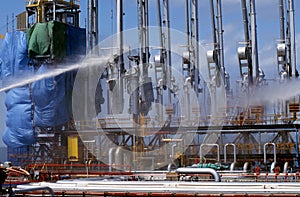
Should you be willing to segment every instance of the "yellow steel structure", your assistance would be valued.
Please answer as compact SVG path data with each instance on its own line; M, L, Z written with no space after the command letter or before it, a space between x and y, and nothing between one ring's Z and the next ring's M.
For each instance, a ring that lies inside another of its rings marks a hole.
M37 23L47 22L53 20L59 21L70 24L75 26L79 26L79 15L80 1L78 0L26 0L26 4L27 16L29 17L33 15L35 16L35 20L32 24Z

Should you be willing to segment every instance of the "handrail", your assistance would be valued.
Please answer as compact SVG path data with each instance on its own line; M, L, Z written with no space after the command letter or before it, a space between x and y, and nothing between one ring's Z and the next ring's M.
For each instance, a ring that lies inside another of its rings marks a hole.
M221 161L220 160L220 149L218 144L201 144L200 147L200 155L199 156L201 160L202 156L202 150L203 146L213 146L211 147L216 146L217 148L217 162Z
M234 161L232 162L236 163L236 145L232 143L228 143L224 145L224 163L228 162L227 161L227 146L233 146L233 149L234 153L233 151L234 157Z
M276 124L282 125L280 124L290 124L291 122L300 120L300 117L281 117L280 118L278 114L264 114L258 122L255 117L249 117L246 115L247 117L243 117L244 124L248 125L253 124L261 124L265 125ZM100 118L96 120L80 120L76 121L76 125L81 125L82 127L83 128L91 126L99 128L100 127L105 128L109 128L114 125L116 124L114 120L114 118L108 117L104 118ZM222 116L218 117L219 116L214 116L214 120L217 120L224 121L224 125L235 125L239 126L241 124L241 120L239 115L233 115L229 116L225 116L227 117ZM116 119L120 120L119 124L129 125L133 121L128 117L117 117ZM210 115L206 116L197 116L198 119L202 120L204 120L199 122L204 126L209 125ZM147 119L147 124L145 124L145 127L150 127L153 125L159 125L159 120L151 119ZM178 119L177 121L173 120L174 122L172 123L180 124L180 120L182 120L183 119ZM195 117L190 117L193 118L197 118Z
M267 146L271 145L275 148L273 148L274 152L273 151L274 158L273 156L274 161L272 162L276 162L276 144L274 143L265 143L264 146L264 163L268 162L267 161L267 157L266 159L267 155L266 151L267 153L266 148Z
M60 0L60 2L65 3L69 3L73 5L80 5L80 0ZM38 0L26 0L26 5L28 5L37 4L38 2ZM43 0L43 2L49 1L47 0ZM50 0L52 1L54 0Z

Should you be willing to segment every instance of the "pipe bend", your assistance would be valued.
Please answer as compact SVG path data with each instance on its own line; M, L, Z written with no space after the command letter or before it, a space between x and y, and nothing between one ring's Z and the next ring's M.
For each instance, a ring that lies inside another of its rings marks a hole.
M215 170L211 168L179 168L174 172L181 174L209 174L213 176L215 181L216 182L220 182L221 180L219 173Z
M171 172L172 168L172 166L177 167L174 163L169 163L167 169L168 172Z

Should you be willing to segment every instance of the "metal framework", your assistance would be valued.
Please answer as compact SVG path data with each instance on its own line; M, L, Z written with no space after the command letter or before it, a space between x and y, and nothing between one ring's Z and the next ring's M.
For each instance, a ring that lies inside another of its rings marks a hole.
M58 155L57 150L67 151L66 136L76 133L80 136L82 152L79 156L78 162L107 162L111 165L131 165L135 170L144 169L160 169L172 164L189 165L198 162L239 162L252 161L270 163L273 157L278 163L288 161L298 168L299 150L298 137L299 123L298 118L299 102L289 102L289 110L282 113L266 114L266 106L247 106L222 109L217 103L221 102L218 96L223 85L228 92L229 88L224 62L223 30L222 23L222 7L221 0L216 0L216 8L213 0L210 0L213 35L213 50L207 53L208 69L210 75L208 83L212 91L210 102L216 104L204 117L200 112L202 106L193 106L189 92L193 90L199 99L203 91L200 87L199 66L199 47L198 0L185 0L186 32L186 50L182 56L182 70L184 77L184 107L182 116L178 117L174 114L175 108L173 96L175 95L175 81L172 71L172 63L170 21L170 5L168 0L157 0L159 40L160 49L158 55L154 57L154 80L149 73L151 52L149 44L150 35L149 28L149 0L137 0L138 16L138 54L129 55L128 60L134 63L129 69L124 59L123 26L123 0L116 0L117 18L117 52L113 62L107 63L107 74L104 78L107 92L106 98L107 116L90 122L86 120L75 122L77 131L59 128L55 130L41 130L37 135L37 140L31 160L38 163L44 161L51 163L72 162L66 153ZM242 83L246 88L248 93L255 91L256 85L261 85L264 77L264 73L260 70L257 52L257 40L255 0L249 0L250 13L247 12L247 0L241 0L245 39L243 46L238 48L238 54ZM34 5L27 2L26 8L29 16L36 16L38 23L75 13L75 22L79 8L75 1L33 1ZM88 0L89 18L88 49L94 57L98 55L98 0ZM291 76L296 76L293 34L290 34L290 64L293 71ZM129 92L129 119L122 116L126 88L134 91ZM155 120L146 117L154 102L159 105ZM293 1L289 0L289 24L293 24ZM280 64L286 64L286 56L280 56ZM283 30L283 12L280 12L281 28ZM157 126L159 121L164 123L161 127ZM282 30L280 39L285 40ZM68 12L57 12L64 8ZM289 32L293 32L294 28L290 26ZM280 9L284 4L279 1ZM89 99L85 91L85 100ZM163 114L168 114L165 121ZM152 90L155 85L156 93Z
M26 24L28 25L45 22L53 20L59 21L78 27L79 25L79 0L26 0L26 5L27 19Z

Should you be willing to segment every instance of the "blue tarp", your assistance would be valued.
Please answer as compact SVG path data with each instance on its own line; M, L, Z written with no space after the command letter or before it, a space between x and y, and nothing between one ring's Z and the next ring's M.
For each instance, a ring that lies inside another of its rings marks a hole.
M60 75L53 77L43 79L33 83L32 86L32 98L35 105L34 124L35 126L44 127L51 127L60 125L66 123L69 119L69 115L67 109L66 93L65 84L65 74L60 74ZM43 65L38 69L37 74L49 73L52 69L48 69L47 66Z
M35 142L34 133L32 125L32 110L29 85L8 90L6 94L5 104L7 108L6 121L6 128L2 138L5 144L11 147L18 147L26 145L30 145Z
M1 50L0 55L0 60L1 68L0 72L1 76L1 79L7 79L7 77L17 76L22 75L24 75L24 71L28 71L27 45L26 35L24 32L20 31L13 31L15 32L10 32L5 34L5 40L3 41Z
M70 25L67 28L67 40L66 38L67 44L66 53L68 60L74 63L79 61L83 58L86 53L86 30L82 28L78 28ZM66 73L66 94L68 106L68 111L71 117L72 115L72 99L73 87L75 79L77 74L77 70L73 70L75 71L70 71Z
M86 33L85 29L81 28L74 27L72 26L68 26L67 29L67 48L66 55L69 56L82 56L86 54Z
M32 108L31 107L30 90L28 85L17 88L12 89L6 92L5 104L7 109L6 120L6 128L2 138L5 143L6 144L11 147L17 147L27 145L34 143L34 135L31 118L32 117L31 112ZM27 47L26 34L21 31L14 31L6 34L0 53L1 75L1 79L3 80L3 84L7 84L11 81L17 81L26 76L32 71L28 66L27 51Z
M66 123L70 118L71 111L70 107L73 85L76 75L76 70L56 76L44 79L34 82L31 86L27 85L9 90L6 95L5 103L7 108L6 124L6 128L2 138L5 144L10 147L19 147L35 143L34 130L34 126L45 127L54 127ZM0 54L0 74L3 84L13 83L24 78L33 73L33 69L28 64L28 47L26 33L19 31L7 33L1 47ZM65 53L71 59L78 61L81 58L74 58L74 56L80 56L85 54L86 47L85 29L67 26L67 35ZM39 74L52 71L46 65L42 65L36 73Z

